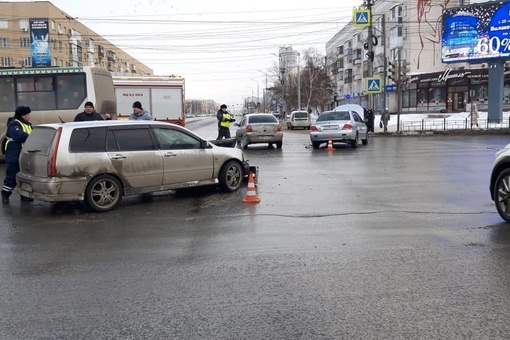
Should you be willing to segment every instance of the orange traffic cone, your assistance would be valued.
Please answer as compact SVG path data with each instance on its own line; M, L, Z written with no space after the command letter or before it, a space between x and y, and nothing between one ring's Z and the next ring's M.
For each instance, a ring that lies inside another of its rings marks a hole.
M255 187L254 178L253 172L250 171L248 180L247 193L247 194L243 200L244 203L260 203L261 199L257 196Z
M328 143L326 148L324 149L327 151L333 151L335 150L334 146L333 148L332 137L329 137Z

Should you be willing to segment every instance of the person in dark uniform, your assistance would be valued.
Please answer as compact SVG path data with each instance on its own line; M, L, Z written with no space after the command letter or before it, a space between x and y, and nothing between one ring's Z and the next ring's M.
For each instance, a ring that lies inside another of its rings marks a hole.
M32 131L32 126L30 122L30 117L31 109L27 106L20 106L16 108L14 118L9 118L6 133L7 141L5 145L5 152L6 174L1 192L3 204L9 204L9 198L16 185L16 174L20 171L19 162L19 157L24 143ZM33 201L33 199L21 196L21 201Z
M374 127L375 115L372 109L367 109L364 114L365 114L365 116L367 127L369 132L374 132Z
M97 121L104 120L104 118L96 111L92 102L89 101L85 103L84 107L84 111L76 115L74 120L75 122L80 121ZM105 113L106 120L110 120L110 115L107 113Z

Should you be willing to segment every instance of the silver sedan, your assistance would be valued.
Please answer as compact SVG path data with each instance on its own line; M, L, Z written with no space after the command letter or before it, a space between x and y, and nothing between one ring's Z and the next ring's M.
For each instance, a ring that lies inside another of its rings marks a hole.
M357 148L360 138L363 145L368 145L368 130L367 126L357 112L353 111L325 111L318 117L314 125L310 127L310 138L314 149L318 149L323 143L327 143L331 139L332 143L349 143L352 148Z
M245 115L239 124L235 124L238 128L236 135L237 144L240 148L245 149L247 148L249 144L266 143L270 146L274 143L278 149L282 148L283 134L283 129L281 124L275 116L271 114L261 114L255 113Z

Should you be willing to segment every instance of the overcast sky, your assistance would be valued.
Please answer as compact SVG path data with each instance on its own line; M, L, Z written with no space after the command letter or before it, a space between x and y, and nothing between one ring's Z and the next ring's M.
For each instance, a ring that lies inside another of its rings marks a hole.
M291 46L300 53L311 47L316 48L324 54L326 42L334 36L352 17L353 8L362 4L361 0L278 1L274 0L238 1L230 0L123 0L52 0L53 4L153 69L155 74L175 74L186 78L186 99L212 99L218 102L230 104L242 103L244 98L258 93L261 98L266 76L279 59L271 53L278 54L279 46Z

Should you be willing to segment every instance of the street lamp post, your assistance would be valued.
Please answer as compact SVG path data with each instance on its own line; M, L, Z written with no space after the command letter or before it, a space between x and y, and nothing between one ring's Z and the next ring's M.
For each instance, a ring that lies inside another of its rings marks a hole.
M254 79L250 79L253 81L257 83L257 104L259 101L259 82Z
M301 108L301 90L300 77L301 79L300 70L300 54L298 51L298 66L297 64L298 70L298 77L297 81L298 93L298 101L297 110L300 110Z

